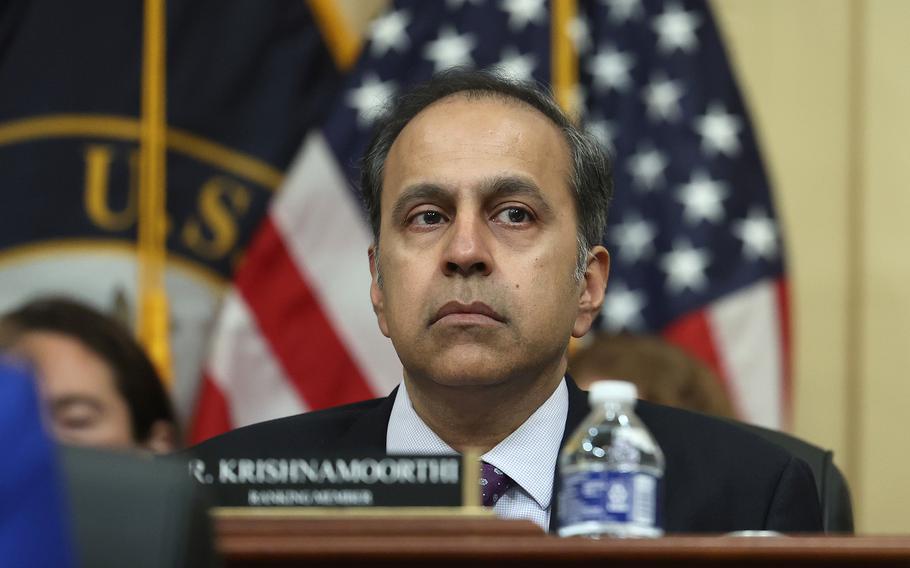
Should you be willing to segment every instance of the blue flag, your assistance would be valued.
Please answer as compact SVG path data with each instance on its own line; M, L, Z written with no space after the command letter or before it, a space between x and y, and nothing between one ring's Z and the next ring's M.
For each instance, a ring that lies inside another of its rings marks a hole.
M25 368L0 359L0 445L4 453L4 465L0 470L0 557L4 565L55 568L66 568L75 565L69 514L59 468L56 446L45 431L41 416L35 380Z
M118 306L127 318L136 312L136 246L139 217L139 141L143 87L143 0L95 0L89 3L52 0L8 0L0 3L0 177L4 197L0 217L0 313L38 294L71 294L108 312ZM166 5L166 221L168 260L166 283L170 298L175 383L173 392L178 412L184 419L193 400L208 329L223 293L305 133L322 120L322 110L330 104L340 77L309 4L300 0L167 0Z

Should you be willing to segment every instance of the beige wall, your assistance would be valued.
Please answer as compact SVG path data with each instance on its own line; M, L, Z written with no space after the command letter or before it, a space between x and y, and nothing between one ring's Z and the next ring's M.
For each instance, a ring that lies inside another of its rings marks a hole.
M815 442L833 448L841 465L850 467L846 425L843 420L850 361L847 345L847 304L850 293L850 258L846 253L851 238L850 183L852 163L848 142L851 95L848 88L850 41L846 1L795 2L785 0L739 2L717 1L714 6L752 115L776 193L786 240L792 284L796 385L795 432Z
M848 2L824 0L794 2L787 0L738 1L722 0L713 3L751 112L775 189L788 251L793 306L795 386L795 433L818 444L835 449L836 460L855 484L856 478L849 430L854 425L845 418L847 394L850 390L855 351L849 347L851 310L855 284L850 272L858 268L850 250L856 236L856 215L850 206L854 197L852 180L856 163L850 141L855 94L850 89L852 36Z
M866 529L878 531L893 530L910 531L910 459L908 455L910 424L910 378L906 375L910 365L910 255L904 249L910 242L910 143L910 81L906 60L910 47L907 25L910 20L910 3L897 0L867 2L862 19L863 48L864 54L859 80L864 88L862 115L857 131L857 154L862 158L857 183L861 200L859 208L862 246L860 252L860 355L858 395L862 422L857 449L857 472L863 491L864 500L860 508Z
M904 512L910 501L910 426L910 378L902 376L910 366L910 290L910 255L901 250L910 240L910 190L903 188L910 176L910 77L903 59L910 51L910 34L904 28L910 20L910 2L892 0L712 0L754 119L775 187L789 255L794 316L795 366L795 434L832 449L851 482L859 530L866 533L910 532L910 516ZM383 4L383 0L362 3L349 0L343 3L353 14Z
M910 400L910 381L904 375L910 364L910 257L901 249L910 239L910 192L904 187L910 178L907 134L910 130L910 79L904 59L910 51L910 39L904 25L910 20L910 3L899 0L802 0L715 0L714 4L755 119L775 184L784 222L794 286L796 369L796 434L836 450L837 462L846 469L853 491L859 530L866 532L910 532L910 473L907 404Z

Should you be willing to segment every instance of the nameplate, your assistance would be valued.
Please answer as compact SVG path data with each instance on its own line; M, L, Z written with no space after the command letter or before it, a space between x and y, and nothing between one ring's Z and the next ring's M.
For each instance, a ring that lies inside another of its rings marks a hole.
M218 507L449 507L462 505L462 482L464 477L461 459L456 456L333 455L329 456L274 457L234 457L205 460L195 459L189 461L189 474L196 482L209 487Z

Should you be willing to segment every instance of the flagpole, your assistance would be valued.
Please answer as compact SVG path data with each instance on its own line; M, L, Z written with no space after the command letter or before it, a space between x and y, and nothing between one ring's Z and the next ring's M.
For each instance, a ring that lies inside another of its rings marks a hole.
M551 80L555 97L560 106L569 116L576 118L578 113L578 102L574 99L578 81L578 66L577 55L570 34L571 26L577 12L577 0L553 0L551 7Z
M168 300L164 280L166 264L166 143L165 12L165 0L145 0L144 7L140 147L140 171L138 237L138 295L139 301L137 333L167 387L172 385Z

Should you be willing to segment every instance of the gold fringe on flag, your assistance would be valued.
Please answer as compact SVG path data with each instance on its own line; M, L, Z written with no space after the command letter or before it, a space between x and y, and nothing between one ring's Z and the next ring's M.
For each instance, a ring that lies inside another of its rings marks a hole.
M352 68L356 61L361 49L361 40L359 36L348 24L343 13L339 8L337 0L308 0L308 4L338 69L342 71L346 71Z

